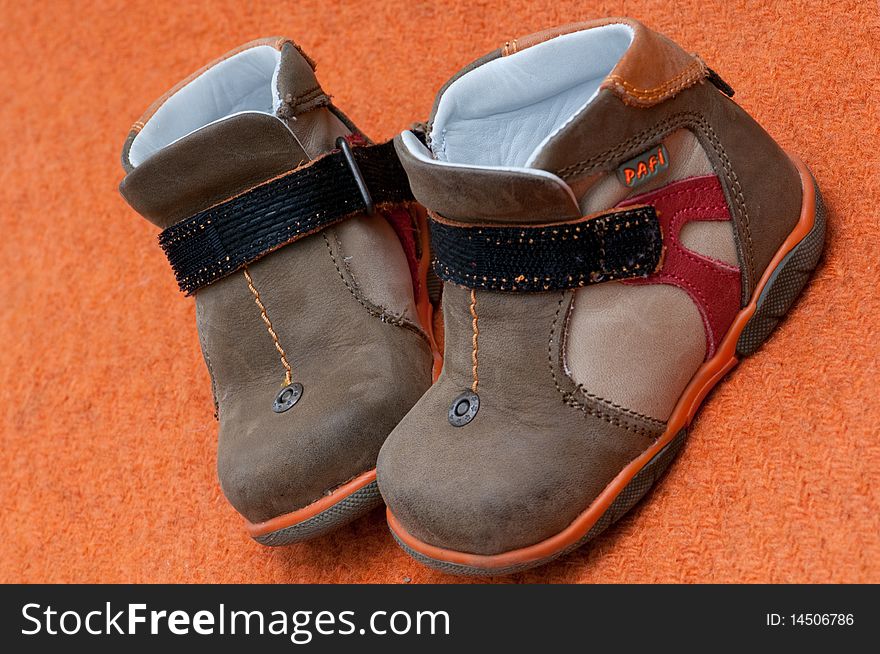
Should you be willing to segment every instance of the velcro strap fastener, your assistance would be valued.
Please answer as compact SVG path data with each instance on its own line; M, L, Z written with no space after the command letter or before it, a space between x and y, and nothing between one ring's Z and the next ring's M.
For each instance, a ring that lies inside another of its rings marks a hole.
M659 222L653 206L637 206L608 211L568 222L548 225L473 225L449 221L436 215L431 216L431 239L435 257L434 270L441 279L474 289L533 292L568 289L607 281L648 276L658 268L662 257L662 236Z
M167 228L159 236L159 242L170 262L181 290L190 294L281 247L376 206L412 201L408 180L394 150L393 141L378 145L354 147L349 150L355 165L350 165L343 150L336 150L304 166L264 183Z

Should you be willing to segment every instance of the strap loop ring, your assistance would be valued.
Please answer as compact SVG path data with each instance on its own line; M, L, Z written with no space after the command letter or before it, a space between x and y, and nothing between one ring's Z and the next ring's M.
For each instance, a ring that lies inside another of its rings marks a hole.
M348 166L354 178L365 205L364 213L367 215L373 215L375 208L373 200L365 181L362 173L357 163L350 145L344 136L339 136L336 141L336 147L341 150Z

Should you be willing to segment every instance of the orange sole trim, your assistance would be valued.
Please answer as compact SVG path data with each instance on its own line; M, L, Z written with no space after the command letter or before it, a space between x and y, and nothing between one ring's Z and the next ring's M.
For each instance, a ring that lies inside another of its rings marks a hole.
M550 557L583 538L626 486L665 446L669 444L681 429L689 425L707 394L738 362L736 350L739 337L756 310L758 299L776 269L785 257L810 231L815 223L816 204L814 182L808 169L797 157L789 155L801 175L803 191L802 209L798 223L774 256L755 288L750 301L737 315L712 359L703 363L687 386L667 422L667 429L655 443L621 471L583 513L561 532L533 545L494 555L481 555L446 549L425 543L408 533L390 511L386 509L388 525L396 536L411 549L434 560L486 570L501 569L514 565L538 562Z
M298 524L316 516L376 480L376 469L365 472L320 498L314 502L300 509L271 519L260 523L251 523L245 519L245 528L251 537L257 537Z

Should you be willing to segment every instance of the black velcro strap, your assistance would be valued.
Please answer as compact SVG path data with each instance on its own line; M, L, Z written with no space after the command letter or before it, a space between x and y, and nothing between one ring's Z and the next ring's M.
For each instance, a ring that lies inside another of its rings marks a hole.
M518 225L513 226L452 224L435 216L431 220L431 239L435 257L434 270L440 278L469 288L499 291L546 291L566 289L613 280L648 276L659 266L662 252L662 237L659 223L653 206L638 206L553 225L530 226Z
M376 206L413 200L408 180L394 150L393 141L385 144L350 148L357 167L350 167L342 150L336 150L307 165L261 185L171 226L160 234L159 242L171 264L181 290L190 294L276 249L368 209L370 197ZM369 193L363 192L356 181L359 173Z

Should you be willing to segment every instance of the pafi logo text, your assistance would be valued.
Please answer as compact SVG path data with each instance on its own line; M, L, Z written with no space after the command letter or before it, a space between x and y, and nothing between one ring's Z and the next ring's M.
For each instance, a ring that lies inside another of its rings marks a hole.
M654 177L669 166L669 156L663 144L643 153L621 165L617 171L618 177L623 184L630 188L638 186Z

